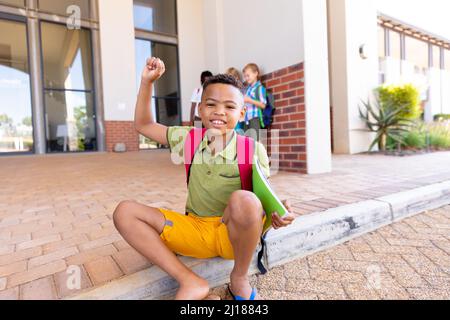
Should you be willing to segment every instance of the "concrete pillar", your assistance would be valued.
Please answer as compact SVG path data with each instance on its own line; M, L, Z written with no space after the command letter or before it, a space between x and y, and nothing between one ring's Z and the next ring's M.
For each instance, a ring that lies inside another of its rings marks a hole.
M137 93L135 58L135 37L133 7L133 0L116 0L113 6L109 0L99 0L98 7L99 25L100 55L102 75L101 85L103 90L104 122L105 142L107 151L112 151L117 143L124 143L129 151L139 151L139 136L134 127L134 116Z
M31 78L31 84L33 115L34 147L35 154L45 154L47 141L46 135L43 88L42 77L42 70L40 58L41 54L41 42L37 39L40 39L39 28L39 23L36 14L32 11L29 18L27 20L27 30L28 34L30 70ZM29 4L31 9L36 8L36 3L32 0Z
M373 89L378 86L377 21L377 11L373 1L347 0L328 0L329 10L328 14L330 35L329 40L330 47L331 101L333 108L333 121L334 153L339 154L353 154L367 151L374 136L361 130L367 127L360 119L358 109L361 105L361 100L367 100ZM367 59L362 58L359 52L361 45L365 45Z
M327 4L326 0L303 0L303 35L305 86L306 128L307 164L307 174L327 173L332 171L330 116L328 55L327 28Z

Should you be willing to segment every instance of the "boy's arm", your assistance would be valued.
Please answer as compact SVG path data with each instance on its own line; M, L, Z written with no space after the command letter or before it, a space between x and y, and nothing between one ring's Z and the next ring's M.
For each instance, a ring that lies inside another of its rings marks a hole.
M248 96L245 97L245 102L248 103L252 104L259 108L264 110L266 108L267 104L266 97L265 99L266 94L266 90L263 86L259 86L261 87L257 88L257 99L255 99L255 100Z
M140 87L136 105L135 116L135 120L134 122L136 130L141 134L150 139L162 145L168 145L167 136L168 127L158 123L153 119L151 108L151 102L154 82L160 78L165 73L165 65L159 58L149 58L142 74Z
M256 106L261 109L265 109L267 105L262 102L258 100L254 100L247 96L246 98L245 96L245 102L251 104L255 105Z

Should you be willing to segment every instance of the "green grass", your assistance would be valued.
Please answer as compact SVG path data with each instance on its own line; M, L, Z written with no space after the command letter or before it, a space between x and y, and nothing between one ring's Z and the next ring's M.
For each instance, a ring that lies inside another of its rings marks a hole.
M436 122L429 124L427 124L420 122L407 133L403 135L403 143L401 143L401 149L408 149L421 150L428 147L439 150L450 150L450 122ZM393 139L389 138L387 142L387 150L397 150L398 144Z

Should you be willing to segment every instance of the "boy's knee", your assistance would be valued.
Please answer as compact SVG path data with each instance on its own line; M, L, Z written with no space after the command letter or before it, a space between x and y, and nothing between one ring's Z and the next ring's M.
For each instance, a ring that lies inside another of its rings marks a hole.
M126 222L129 221L131 217L131 212L133 212L132 207L136 204L134 201L130 201L126 200L128 201L123 201L119 203L119 204L116 208L113 214L113 219L114 223L117 228L124 226L128 223Z
M262 211L263 213L262 205L259 199L251 192L241 190L233 193L231 196L229 201L230 205L230 219L239 224L244 225L252 225L262 221Z

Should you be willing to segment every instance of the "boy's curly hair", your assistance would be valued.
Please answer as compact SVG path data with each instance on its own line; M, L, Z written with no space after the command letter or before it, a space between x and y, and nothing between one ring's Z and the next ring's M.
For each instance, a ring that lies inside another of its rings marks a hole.
M230 85L236 88L241 91L243 90L243 86L242 82L235 77L231 75L225 74L219 74L208 78L205 82L203 86L203 89L205 92L207 87L213 84L225 84Z

